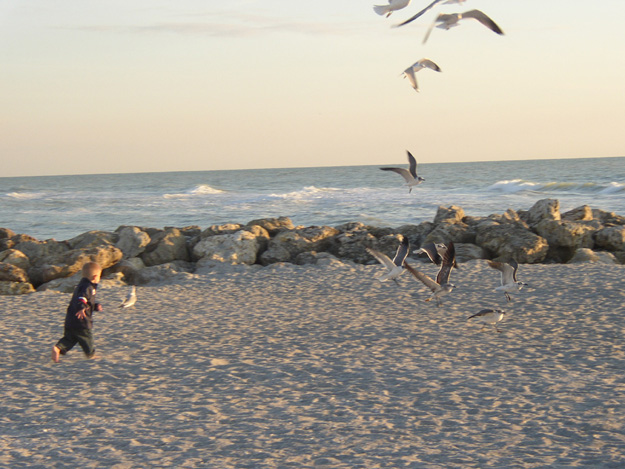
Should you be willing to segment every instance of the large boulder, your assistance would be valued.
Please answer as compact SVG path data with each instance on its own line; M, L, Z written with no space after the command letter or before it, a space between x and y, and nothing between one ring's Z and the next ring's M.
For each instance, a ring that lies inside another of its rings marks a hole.
M7 228L0 228L0 239L9 239L15 236L17 234L11 230Z
M187 245L187 238L176 228L168 228L151 236L151 242L147 245L145 250L140 256L143 260L146 266L151 266L169 263L177 260L186 261L190 261L189 251Z
M0 281L16 282L19 283L26 282L30 282L27 273L23 269L16 266L8 263L0 262Z
M460 207L453 205L449 207L439 206L433 222L435 225L443 222L450 223L458 223L462 222L465 215L464 210Z
M596 245L610 251L620 251L625 250L625 226L612 226L603 229L597 232L595 238Z
M274 236L279 233L283 231L288 231L296 229L294 225L290 218L286 217L280 217L278 218L273 218L259 219L253 220L247 223L248 228L250 226L257 225L262 227L268 232L270 236Z
M14 265L24 270L28 270L30 266L30 262L28 258L25 254L18 250L12 249L7 249L7 250L0 252L0 262L2 262Z
M581 206L561 214L561 219L568 221L588 221L593 220L593 212L590 206L586 205Z
M90 232L83 233L65 242L71 249L87 249L100 246L113 245L117 242L118 237L117 233L101 231L88 231Z
M332 248L332 254L341 259L347 259L357 263L366 263L371 260L371 256L366 251L367 247L376 249L380 249L377 239L363 226L354 226L351 230L342 232L335 237L335 244Z
M34 292L35 290L31 284L26 282L20 282L0 281L0 295L15 295L26 294Z
M587 248L592 249L594 245L593 235L595 232L595 228L587 224L578 222L550 220L545 219L539 222L535 227L536 233L546 239L550 246L555 247L580 248Z
M31 265L36 266L52 263L50 259L55 259L66 254L70 249L67 244L53 240L42 241L32 240L25 240L15 244L14 249L19 250L28 257Z
M532 227L544 220L561 220L561 215L559 210L560 206L558 199L543 199L538 201L526 212L523 212L519 215Z
M462 222L454 222L446 221L435 225L437 226L425 237L424 243L434 242L435 243L449 243L450 241L456 243L475 243L475 232L466 224Z
M310 251L329 251L333 243L333 237L340 233L335 228L324 226L311 226L288 231L283 231L277 234L269 243L267 250L260 256L260 260L263 265L267 265L278 262L291 262L299 253Z
M515 259L520 263L538 263L543 261L547 255L549 248L547 241L540 236L516 224L479 224L476 239L476 244L486 250L494 259L501 260Z
M212 225L200 233L201 238L204 238L217 235L229 234L238 231L244 227L240 224L228 223L227 224L217 225Z
M240 230L233 233L210 236L198 242L193 248L193 256L197 259L206 258L214 260L236 264L255 264L259 248L259 244L255 235L248 231L244 230Z
M568 264L577 263L596 263L613 264L618 263L616 257L612 254L608 252L602 251L594 251L590 249L586 248L579 248L575 253L573 257L567 262Z
M182 261L174 261L169 263L152 266L147 267L135 273L134 278L134 284L139 285L143 285L153 283L157 283L171 280L173 277L183 273L186 274L193 272L194 268L194 265L188 262Z
M150 236L144 231L137 227L131 226L125 226L118 229L118 240L115 245L119 249L122 251L124 258L133 258L143 253L151 240Z

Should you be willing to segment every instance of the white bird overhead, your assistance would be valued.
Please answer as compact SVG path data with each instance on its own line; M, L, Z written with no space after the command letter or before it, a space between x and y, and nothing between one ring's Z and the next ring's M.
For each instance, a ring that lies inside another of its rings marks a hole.
M132 306L136 303L137 299L136 292L136 288L133 284L133 286L130 286L127 296L124 300L119 306L119 308L128 308Z
M409 170L403 168L385 167L379 169L386 171L392 171L397 173L403 177L406 183L409 188L409 194L413 187L418 185L425 181L425 179L417 175L417 163L415 159L411 153L408 150L407 152L409 164Z
M501 321L506 313L504 310L494 309L484 309L466 319L470 319L474 318L483 322L482 330L487 324L495 326L497 332L501 332L496 324Z
M447 30L458 25L460 20L470 18L475 19L494 32L500 35L504 34L500 27L489 17L479 10L470 10L464 13L444 14L439 14L436 19L429 28L424 38L423 43L426 43L435 25L438 28Z
M426 253L431 262L438 266L441 264L443 257L447 251L447 246L443 243L436 243L438 244L432 242L424 244L419 250L414 251L415 254L419 254ZM453 267L457 269L459 268L454 257L454 263Z
M435 281L425 274L415 269L407 263L404 263L407 270L417 279L433 291L431 297L425 300L426 301L436 300L438 306L441 305L440 297L449 293L455 288L455 284L449 283L450 274L455 262L455 248L453 242L447 243L447 249L442 259L441 266Z
M462 4L465 0L434 0L430 4L420 11L411 17L401 23L393 26L395 27L399 27L409 23L413 21L421 16L436 5L440 3L444 5L447 4Z
M375 12L379 15L389 17L393 12L404 8L409 5L411 0L389 0L389 5L374 5L373 8Z
M404 262L409 252L410 247L408 239L404 237L396 252L395 256L392 260L382 252L372 249L366 248L367 252L377 259L380 263L386 267L387 272L377 276L378 280L382 282L391 279L397 283L397 278L404 272Z
M529 284L517 280L518 261L512 260L508 263L491 261L487 261L489 266L501 272L501 286L494 289L497 291L503 291L508 301L512 301L509 293L520 291L523 287Z
M403 71L402 75L408 78L413 88L418 92L419 92L418 82L417 82L415 74L419 71L425 68L428 68L437 72L441 72L440 67L436 63L431 60L426 58L422 58Z

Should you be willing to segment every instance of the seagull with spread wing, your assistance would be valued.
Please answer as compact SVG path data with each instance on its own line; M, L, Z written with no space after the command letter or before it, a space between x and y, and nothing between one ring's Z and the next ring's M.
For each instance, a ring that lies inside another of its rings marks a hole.
M381 252L370 248L366 248L367 252L370 254L382 264L386 267L387 271L376 278L382 282L391 279L397 283L397 278L403 273L405 260L410 250L410 246L408 238L404 237L396 252L395 257L391 260L388 256Z
M497 291L503 291L509 303L511 300L510 293L520 291L524 286L528 286L528 284L517 280L518 262L513 259L507 263L503 262L487 261L489 266L501 272L501 286L494 289Z
M455 248L453 242L449 242L447 245L447 249L442 258L441 265L435 281L430 277L414 268L407 263L404 263L406 269L418 280L428 287L432 292L432 296L424 301L436 300L438 306L442 305L440 297L449 293L455 288L455 285L449 282L450 275L455 262Z
M442 71L436 63L431 60L426 58L422 58L406 69L404 71L402 74L405 78L407 77L415 91L419 92L418 83L416 79L416 73L422 69L427 68L438 72Z
M411 17L401 23L393 26L395 27L399 27L409 23L413 21L421 16L436 5L440 3L444 5L447 4L459 4L464 3L465 0L434 0L430 4L420 11Z
M432 30L435 26L438 28L448 30L458 25L460 20L471 18L475 19L494 32L500 35L504 34L500 27L489 17L486 14L479 10L470 10L464 13L440 14L438 16L429 28L424 38L423 43L426 43Z
M407 153L409 164L409 169L390 167L386 167L380 168L381 170L394 172L402 176L406 182L410 193L413 187L418 185L425 181L425 179L417 175L417 164L416 160L408 150Z

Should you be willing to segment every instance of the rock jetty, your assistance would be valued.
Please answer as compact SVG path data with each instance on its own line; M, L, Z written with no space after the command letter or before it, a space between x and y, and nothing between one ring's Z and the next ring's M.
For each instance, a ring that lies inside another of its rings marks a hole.
M115 276L130 284L140 285L164 280L173 275L223 263L267 266L276 263L315 264L330 259L365 264L376 262L365 250L369 247L393 255L401 236L407 237L415 249L427 242L455 242L458 262L480 259L504 260L514 258L521 263L565 263L586 262L625 263L625 217L585 205L561 214L559 200L545 199L537 202L528 210L508 210L504 213L481 217L468 216L459 206L440 207L433 221L393 228L372 227L356 222L335 226L295 226L288 217L253 220L246 224L213 225L205 229L196 226L161 229L122 225L113 232L91 231L65 241L48 240L42 241L25 234L17 234L7 228L0 228L0 295L15 295L50 289L70 291L77 282L83 263L96 260L104 269L103 278Z

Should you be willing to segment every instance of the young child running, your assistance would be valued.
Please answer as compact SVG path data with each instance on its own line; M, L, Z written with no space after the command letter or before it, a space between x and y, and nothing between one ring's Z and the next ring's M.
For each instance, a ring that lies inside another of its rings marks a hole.
M82 271L82 279L75 288L72 298L67 309L64 327L64 335L52 349L52 360L58 364L60 355L65 355L77 342L81 347L88 358L93 358L95 350L92 333L92 324L93 326L92 313L95 311L102 312L102 306L95 302L96 291L100 278L102 269L98 263L90 262L83 266Z

